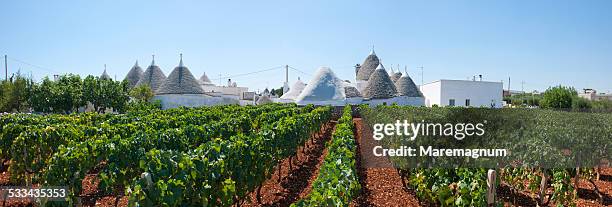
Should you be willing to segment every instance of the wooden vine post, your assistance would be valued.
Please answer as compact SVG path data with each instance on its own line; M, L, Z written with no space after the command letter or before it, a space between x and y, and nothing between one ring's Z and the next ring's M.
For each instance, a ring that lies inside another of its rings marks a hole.
M487 198L487 202L488 206L494 206L495 202L496 190L496 171L492 169L489 169L487 175L487 192L486 196Z
M574 180L574 196L577 196L578 194L579 183L580 171L580 167L576 167L576 172Z
M547 181L546 169L542 169L542 175L539 192L539 203L540 205L544 205L545 197L546 197Z

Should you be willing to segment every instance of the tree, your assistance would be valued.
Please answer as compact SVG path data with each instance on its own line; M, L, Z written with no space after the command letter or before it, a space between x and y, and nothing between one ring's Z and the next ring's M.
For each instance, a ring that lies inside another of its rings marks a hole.
M124 112L126 109L127 102L129 101L129 83L126 79L122 81L112 81L113 85L112 87L113 89L110 93L111 96L109 98L111 101L110 105L113 109L114 111L119 112Z
M548 89L544 92L542 100L540 102L540 106L543 108L559 108L568 109L572 107L572 102L577 95L576 90L572 87L557 86Z
M52 99L54 95L52 91L54 91L55 83L46 76L40 84L32 84L31 89L31 94L29 98L29 103L33 110L38 112L49 113L53 112L53 108L54 103L52 103Z
M9 80L2 81L2 83L0 86L0 111L7 112L23 112L28 110L29 106L28 107L29 85L31 84L31 80L29 80L24 77L18 72L12 76Z
M82 90L84 101L91 103L93 105L96 112L101 113L105 111L109 108L112 108L116 111L121 112L125 111L126 104L129 99L128 88L129 83L125 80L121 82L108 79L102 79L90 75L85 78L82 85L83 90Z
M140 102L146 102L150 101L154 94L152 90L148 84L142 84L144 85L137 86L132 89L129 94L133 98L137 101Z
M83 95L83 102L92 104L95 110L98 111L98 107L101 103L100 104L101 100L98 99L100 91L98 83L98 78L94 76L90 75L88 75L83 81L82 87L83 87L82 91Z
M71 74L60 76L58 80L56 81L52 96L54 100L53 103L53 111L59 113L65 113L76 112L80 106L84 106L85 102L82 97L83 97L82 88L82 82L80 76Z

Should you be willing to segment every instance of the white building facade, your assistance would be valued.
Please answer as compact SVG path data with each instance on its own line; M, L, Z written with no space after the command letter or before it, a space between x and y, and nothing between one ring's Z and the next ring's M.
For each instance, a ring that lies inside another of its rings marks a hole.
M583 92L578 94L580 98L581 97L591 101L595 101L608 100L612 101L612 94L599 93L598 94L596 90L592 89L584 89Z
M436 105L439 106L452 106L475 107L482 107L501 108L503 105L503 84L499 82L477 81L461 80L440 80L422 85L420 89L425 98L425 105L429 107Z

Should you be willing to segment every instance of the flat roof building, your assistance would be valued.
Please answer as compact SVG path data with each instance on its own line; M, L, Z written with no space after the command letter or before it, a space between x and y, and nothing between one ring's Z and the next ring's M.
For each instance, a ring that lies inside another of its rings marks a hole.
M436 105L439 106L452 106L475 107L481 107L502 108L503 83L499 82L478 81L462 80L447 80L441 79L424 85L420 87L425 99L425 105L429 107Z

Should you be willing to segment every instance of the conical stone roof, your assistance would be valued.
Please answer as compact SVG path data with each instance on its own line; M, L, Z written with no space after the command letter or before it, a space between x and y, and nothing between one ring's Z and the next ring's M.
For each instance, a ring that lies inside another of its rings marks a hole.
M393 73L390 78L391 78L391 79L394 83L399 79L402 77L402 73L400 72L395 72L397 73Z
M133 88L136 85L143 75L143 71L141 67L138 65L138 61L137 60L135 64L127 74L125 78L128 82L128 84L129 88Z
M157 94L203 94L204 92L202 88L198 83L198 82L186 66L183 65L182 56L181 54L181 59L179 65L173 70L162 84L157 91Z
M397 91L399 96L418 97L423 97L422 93L420 91L416 85L410 77L406 74L402 75L395 84Z
M102 74L100 75L100 79L104 79L111 80L111 77L107 74L106 69L106 63L104 66L104 70Z
M300 95L296 99L296 103L300 104L317 103L329 104L334 103L343 103L345 99L345 91L344 87L345 83L341 80L332 72L330 68L326 67L321 67L316 73L306 86Z
M200 78L199 81L202 84L210 84L212 83L210 79L208 77L205 72L204 72Z
M349 85L348 85L344 87L345 91L345 97L348 98L361 97L361 93L358 90L358 89L353 86Z
M256 101L256 105L260 105L269 103L273 103L273 101L267 96L262 96Z
M145 84L149 85L153 91L155 91L159 89L159 88L165 80L166 78L165 74L162 71L159 66L155 65L154 58L153 59L151 65L146 69L141 78L137 83L136 86L144 85Z
M304 89L307 86L302 81L298 79L289 90L287 93L285 93L279 98L284 99L295 100L300 94Z
M382 99L391 98L395 96L397 92L394 84L387 73L382 64L380 64L370 77L363 91L363 97L373 99Z
M380 62L373 49L372 49L370 53L366 58L363 63L362 65L361 63L359 70L357 71L357 75L356 79L359 80L365 80L367 81L369 79L371 74L373 73Z

